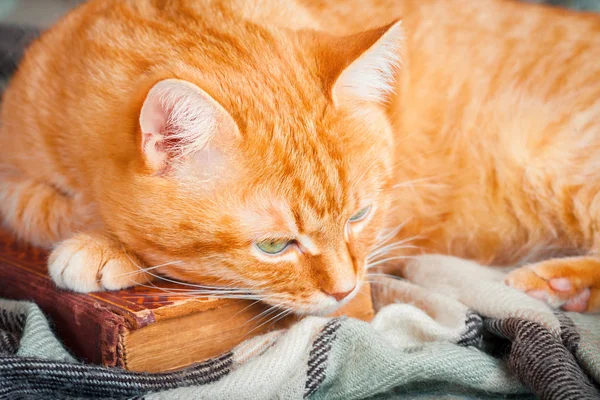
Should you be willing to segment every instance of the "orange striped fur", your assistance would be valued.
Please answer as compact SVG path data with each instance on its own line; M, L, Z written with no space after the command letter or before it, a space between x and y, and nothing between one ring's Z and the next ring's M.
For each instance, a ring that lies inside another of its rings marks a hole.
M245 291L271 304L301 312L327 313L352 297L366 277L366 268L396 262L422 252L451 254L495 265L528 264L507 277L507 283L558 306L580 311L600 309L600 258L596 258L600 204L596 182L600 174L600 17L504 0L463 0L460 7L448 0L299 0L284 2L228 0L91 0L76 9L33 44L3 98L0 138L0 210L5 224L26 241L54 248L48 266L58 286L80 291L115 289L147 281L155 271L174 279L225 288L224 295L242 296ZM275 257L261 253L254 244L271 239L292 239L293 244ZM358 222L348 220L365 206L371 210ZM157 267L142 274L138 267Z

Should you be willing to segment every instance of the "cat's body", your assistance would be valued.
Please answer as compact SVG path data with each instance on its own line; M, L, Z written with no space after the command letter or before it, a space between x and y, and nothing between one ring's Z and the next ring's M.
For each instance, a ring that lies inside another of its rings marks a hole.
M210 1L97 0L80 7L32 47L5 97L0 136L0 208L6 224L26 239L42 246L60 243L50 260L50 270L59 285L83 291L122 287L146 279L137 272L135 256L124 254L123 247L151 266L182 259L185 267L164 266L161 271L177 279L267 292L265 300L302 311L322 311L337 305L314 295L318 289L340 301L363 279L365 260L383 229L404 226L390 243L410 239L415 248L376 249L366 263L423 252L448 254L503 265L539 260L549 253L586 254L599 250L600 103L600 17L499 0L466 0L460 3L440 0L340 1L301 0L289 2ZM521 289L542 293L556 304L579 310L600 308L600 262L591 256L542 262L511 274L508 282ZM151 131L158 126L146 109L169 115L179 98L195 98L205 114L175 116L190 125L203 118L218 131L216 151L196 148L203 156L171 163L170 142L159 146ZM251 237L259 243L288 223L296 229L298 252L290 250L283 268L266 256L250 254ZM384 25L402 17L406 43L397 25L342 39L326 35L347 35ZM198 92L171 81L149 96L157 81L175 78L191 82L206 92ZM366 210L365 222L344 222L358 210ZM277 214L271 226L255 228ZM174 104L159 96L167 90ZM236 233L257 230L241 239ZM225 205L206 205L215 198ZM90 276L84 264L94 264ZM195 265L193 257L206 257Z
M512 264L543 250L585 251L598 246L596 207L600 134L600 94L598 82L600 64L594 61L600 54L600 25L598 18L585 20L547 8L545 16L538 8L500 2L471 2L450 18L451 2L437 2L438 6L422 7L416 20L421 21L412 28L417 33L409 36L407 66L404 78L406 89L400 84L401 106L395 115L399 131L407 138L400 146L399 162L412 156L413 160L397 170L399 182L416 180L414 185L406 184L400 192L413 201L403 217L416 216L416 233L430 239L429 251L447 252L489 263ZM480 22L476 27L468 21L475 14ZM453 19L445 29L437 29L445 20ZM406 30L411 31L411 18L406 18Z

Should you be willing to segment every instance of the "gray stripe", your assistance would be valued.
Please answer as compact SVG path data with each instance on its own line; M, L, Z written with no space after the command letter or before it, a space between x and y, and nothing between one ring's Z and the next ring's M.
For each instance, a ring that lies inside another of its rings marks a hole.
M511 340L512 342L508 358L508 364L512 371L542 399L555 400L580 399L600 399L600 394L580 367L571 352L563 345L562 340L554 336L543 326L534 322L513 318L499 320L495 319L484 319L484 326L491 332Z
M13 355L17 353L19 344L19 339L16 334L0 330L0 355Z
M469 310L466 315L465 326L465 330L461 335L457 344L463 346L474 346L480 349L482 341L484 328L483 327L483 320L478 314L471 310Z
M561 338L564 344L567 348L572 354L576 354L581 338L579 333L575 325L571 319L567 315L562 312L557 311L555 314L560 322L561 328Z
M220 357L177 371L155 374L138 373L119 369L109 369L98 366L10 356L0 357L0 381L4 384L0 385L0 398L6 398L10 395L21 394L32 394L49 396L55 399L82 396L89 399L100 398L129 398L142 395L154 391L166 390L187 386L207 384L218 380L230 372L233 360L232 353L228 353Z
M15 314L3 309L0 309L0 329L16 334L20 336L24 329L25 323L25 316L21 314Z
M557 311L555 313L561 324L561 338L565 346L574 356L582 370L595 385L598 390L600 383L594 380L592 370L590 372L588 363L581 359L581 356L578 350L581 340L581 336L574 322L564 312Z
M336 337L337 332L341 325L342 318L336 318L327 323L313 344L312 348L309 355L307 377L305 388L304 398L308 397L316 391L320 385L325 379L328 356L332 346L332 344Z

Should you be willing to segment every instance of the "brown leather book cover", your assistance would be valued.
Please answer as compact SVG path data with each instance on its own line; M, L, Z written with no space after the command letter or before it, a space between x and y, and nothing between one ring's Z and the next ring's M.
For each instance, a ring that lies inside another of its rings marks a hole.
M136 287L120 291L79 294L57 289L47 274L47 252L19 243L4 230L0 230L0 298L34 301L49 318L57 335L76 357L86 362L137 370L157 371L179 367L208 358L229 350L243 340L290 323L294 318L274 323L270 322L271 314L259 315L267 309L264 305L243 300L200 298L171 294L178 285L155 281L156 288ZM336 313L368 320L374 315L368 285L353 301ZM157 337L164 339L166 334L170 337L173 345L169 354L161 354L164 348L164 341L160 339L161 346L153 349Z

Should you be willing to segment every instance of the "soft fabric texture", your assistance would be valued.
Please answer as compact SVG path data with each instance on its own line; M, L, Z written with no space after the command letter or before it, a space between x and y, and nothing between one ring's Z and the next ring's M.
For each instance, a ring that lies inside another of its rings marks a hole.
M406 272L413 282L382 276L372 276L375 304L379 311L371 323L350 319L309 317L286 331L277 331L248 341L220 357L177 371L161 374L142 374L81 364L74 360L53 336L48 324L35 305L0 300L0 381L9 383L0 387L0 398L27 398L58 399L65 398L224 399L280 399L447 398L503 398L508 395L527 398L558 399L600 399L600 320L599 316L554 312L543 303L504 285L502 281L503 272L453 258L441 256L422 256L408 265Z

